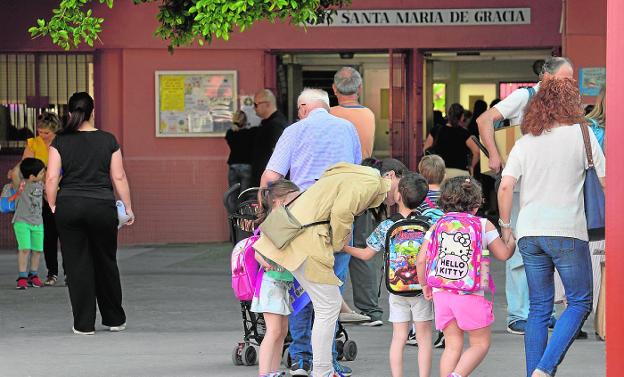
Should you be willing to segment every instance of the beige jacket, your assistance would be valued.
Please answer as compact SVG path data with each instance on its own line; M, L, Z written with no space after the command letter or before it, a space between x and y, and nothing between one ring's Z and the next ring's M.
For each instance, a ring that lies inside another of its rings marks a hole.
M268 238L262 235L253 247L262 255L274 261L289 271L297 270L306 260L305 277L312 282L337 285L343 284L333 272L334 252L341 250L351 234L354 217L369 208L378 207L385 199L390 188L390 181L381 177L378 171L372 168L346 163L339 163L326 170L319 180L289 205L289 209L302 225L329 219L330 224L322 224L307 228L281 250L276 248Z

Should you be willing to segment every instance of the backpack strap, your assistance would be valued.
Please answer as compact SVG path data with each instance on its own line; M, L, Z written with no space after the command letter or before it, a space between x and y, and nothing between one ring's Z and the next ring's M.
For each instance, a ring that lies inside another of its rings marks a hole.
M437 207L435 203L433 203L433 202L430 198L426 196L424 200L424 201L429 207L430 208L435 208Z
M534 88L535 87L528 87L526 88L529 94L529 101L535 96L536 92Z

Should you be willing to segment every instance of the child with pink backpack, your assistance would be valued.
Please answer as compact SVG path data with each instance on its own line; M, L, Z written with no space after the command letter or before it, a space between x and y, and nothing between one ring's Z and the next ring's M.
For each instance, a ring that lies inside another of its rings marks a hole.
M260 286L256 291L252 300L251 311L263 314L266 327L266 332L260 346L259 365L259 377L277 377L282 375L279 369L282 358L282 352L285 339L288 333L288 317L293 311L289 291L293 283L293 275L282 267L256 252L256 259L264 270ZM265 216L275 207L289 202L299 195L299 188L293 182L283 179L270 183L269 188L261 189L261 207Z
M478 182L469 176L450 178L441 186L441 195L438 204L445 213L430 229L425 236L421 249L427 251L419 254L417 263L418 278L422 285L424 297L434 302L436 328L443 331L447 343L440 361L440 376L463 377L470 375L486 356L490 345L491 331L490 327L494 321L493 304L486 296L488 290L493 299L495 288L489 274L489 253L499 260L507 260L512 256L515 246L513 236L506 240L501 239L497 230L491 222L475 215L482 202L482 191ZM469 334L469 348L463 352L464 332Z

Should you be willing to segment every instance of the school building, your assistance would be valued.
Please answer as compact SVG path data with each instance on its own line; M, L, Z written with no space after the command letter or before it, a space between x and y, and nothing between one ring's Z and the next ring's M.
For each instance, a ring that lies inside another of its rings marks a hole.
M333 73L343 65L355 66L364 76L362 103L374 110L377 120L375 155L397 157L413 168L421 153L423 137L432 120L433 107L443 109L455 101L469 108L476 99L503 97L513 88L538 81L533 67L535 62L553 54L571 57L587 103L593 103L596 89L604 80L605 66L609 82L623 84L624 27L617 16L624 13L622 0L550 0L418 0L354 0L350 9L341 10L331 24L304 29L283 23L259 22L246 32L233 34L228 42L216 40L209 46L178 48L170 55L166 43L155 37L157 3L136 6L128 1L117 1L113 9L94 4L97 16L105 19L101 41L68 53L53 46L48 39L31 39L26 31L40 17L49 16L57 1L41 0L36 2L0 0L0 139L0 171L5 171L19 160L24 144L14 136L33 129L36 115L47 108L66 115L67 100L74 91L89 91L96 100L96 126L116 135L121 146L131 186L137 223L121 232L121 243L142 244L222 241L229 237L221 195L226 190L228 149L223 137L231 111L241 108L249 110L249 96L264 86L276 92L280 109L294 122L297 95L304 86L330 88ZM615 247L624 242L624 233L615 229L616 218L624 208L624 198L609 194L608 205L608 293L608 374L616 377L624 364L617 351L622 351L622 322L615 317L624 304L616 294L624 264ZM612 162L622 160L624 149L617 146L624 133L618 126L609 129L609 192L618 192L623 183L624 170ZM13 248L15 244L9 215L0 215L0 247ZM610 108L624 101L624 95L612 83L608 93ZM609 119L620 119L612 109ZM195 109L186 115L183 109Z

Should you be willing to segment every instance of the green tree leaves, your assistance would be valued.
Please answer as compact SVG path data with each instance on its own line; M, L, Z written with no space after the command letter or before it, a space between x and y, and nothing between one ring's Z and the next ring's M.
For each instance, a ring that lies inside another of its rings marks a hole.
M212 42L213 38L228 40L231 33L238 29L241 33L252 26L254 22L261 20L275 21L289 19L291 23L302 26L327 22L335 13L336 9L349 5L352 0L158 0L160 4L157 19L160 23L155 35L169 42L169 51L177 47L191 44L196 41L201 45ZM99 39L104 19L93 16L92 9L82 9L94 0L60 0L58 8L53 9L53 15L49 20L37 19L37 25L27 29L33 38L49 35L54 43L67 50L77 47L83 42L91 46ZM113 0L97 0L99 3L106 4L109 8L113 8ZM153 2L157 0L132 0L136 4Z

